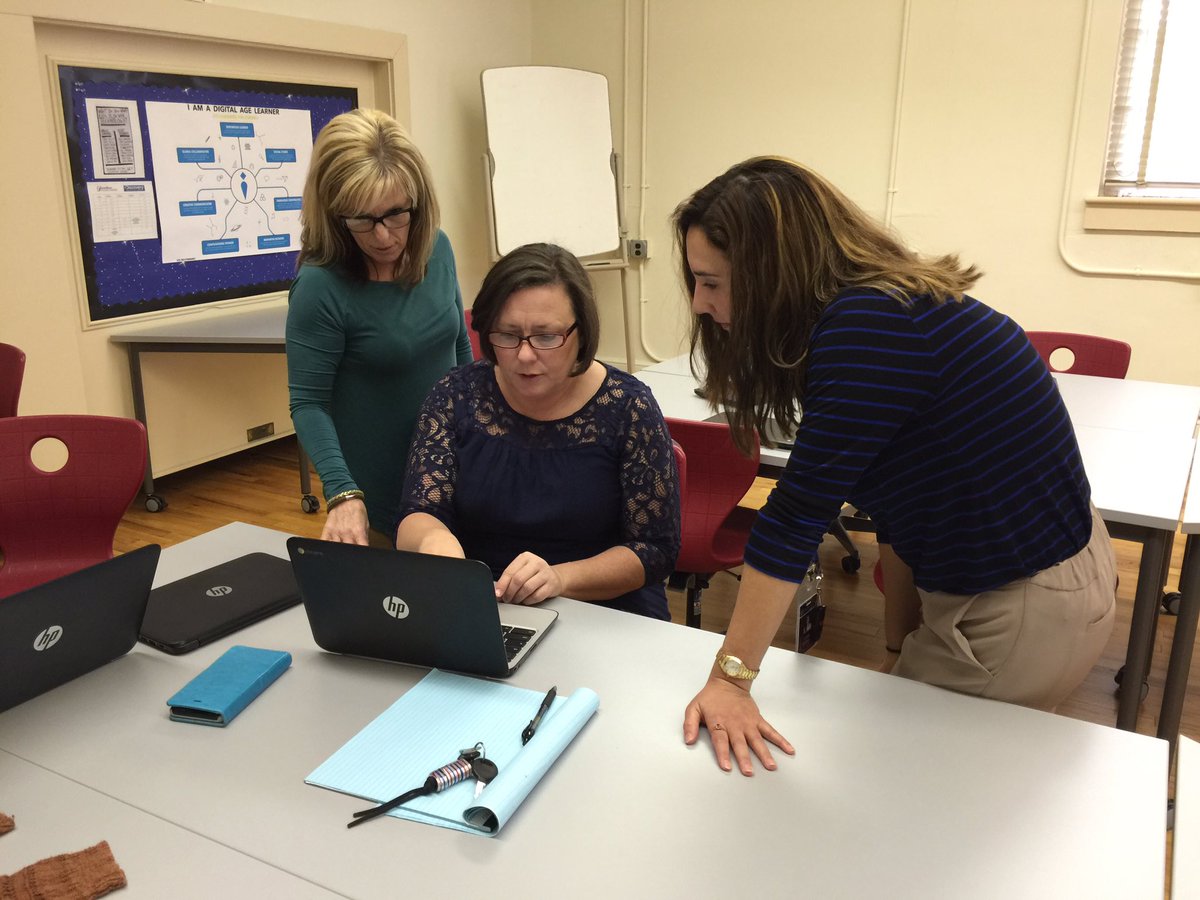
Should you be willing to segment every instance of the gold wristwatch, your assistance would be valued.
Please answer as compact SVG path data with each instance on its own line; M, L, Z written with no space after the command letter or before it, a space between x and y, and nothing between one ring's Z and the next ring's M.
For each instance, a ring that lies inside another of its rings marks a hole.
M751 681L758 676L759 670L748 668L740 658L726 653L723 648L717 652L716 660L717 665L724 674L732 679Z

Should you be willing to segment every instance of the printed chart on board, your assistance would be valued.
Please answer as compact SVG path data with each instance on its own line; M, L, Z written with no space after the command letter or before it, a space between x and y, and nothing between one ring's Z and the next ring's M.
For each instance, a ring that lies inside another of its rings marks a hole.
M145 105L158 198L163 263L283 252L299 248L301 196L312 148L312 124L309 110L233 106L214 104L146 101Z

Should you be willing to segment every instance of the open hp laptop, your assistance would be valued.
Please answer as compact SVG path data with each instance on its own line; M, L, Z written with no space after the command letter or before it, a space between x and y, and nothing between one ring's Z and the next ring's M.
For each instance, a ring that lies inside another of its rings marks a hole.
M106 664L129 652L135 646L160 554L159 545L149 545L0 600L0 711L6 710Z
M491 572L483 562L292 537L286 542L316 644L331 652L492 677L505 677L517 669L558 616L557 612L540 607L496 603Z
M142 642L171 654L187 653L299 603L300 597L289 561L270 554L250 553L154 589L151 593L140 634Z

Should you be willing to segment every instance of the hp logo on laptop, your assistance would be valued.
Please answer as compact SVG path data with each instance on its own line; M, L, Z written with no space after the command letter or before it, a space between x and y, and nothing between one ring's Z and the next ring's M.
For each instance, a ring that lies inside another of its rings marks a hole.
M56 644L63 634L63 630L61 626L53 625L48 627L38 634L33 643L34 649L39 652L48 649Z
M225 596L231 594L233 591L232 587L219 585L209 589L204 593L211 597L216 597Z
M395 596L386 596L383 601L383 607L385 612L389 615L400 620L409 616L410 608L406 602L400 598Z

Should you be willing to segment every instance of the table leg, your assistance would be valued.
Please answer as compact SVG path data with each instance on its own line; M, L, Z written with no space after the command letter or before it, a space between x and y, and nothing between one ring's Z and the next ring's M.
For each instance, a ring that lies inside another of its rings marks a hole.
M1117 727L1129 731L1136 731L1137 714L1141 699L1142 684L1148 676L1153 650L1154 634L1160 602L1162 566L1166 543L1166 532L1155 529L1147 530L1143 541L1124 672L1120 688Z
M1157 736L1168 741L1173 757L1179 732L1181 716L1187 688L1198 621L1200 617L1200 535L1188 535L1179 583L1181 599L1167 670Z
M146 462L143 484L143 490L146 497L151 498L154 493L154 488L148 436L149 428L147 420L142 376L140 362L140 351L137 343L127 344L130 377L135 418L146 428L147 439Z

